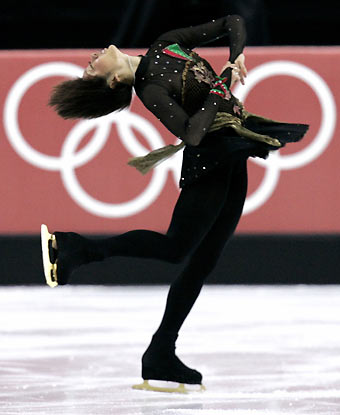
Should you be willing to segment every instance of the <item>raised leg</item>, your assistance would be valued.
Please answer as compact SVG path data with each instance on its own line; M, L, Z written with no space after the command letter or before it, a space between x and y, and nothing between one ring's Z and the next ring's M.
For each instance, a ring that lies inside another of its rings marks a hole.
M80 265L95 261L100 261L112 256L122 256L157 259L173 263L179 263L196 248L214 223L224 202L226 195L225 189L228 185L229 176L214 177L215 187L211 186L211 174L206 177L193 185L183 189L176 204L168 231L164 234L147 230L135 230L114 237L98 240L85 238L75 233L66 232L55 232L58 251L58 257L56 261L57 269L57 284L66 284L72 272Z

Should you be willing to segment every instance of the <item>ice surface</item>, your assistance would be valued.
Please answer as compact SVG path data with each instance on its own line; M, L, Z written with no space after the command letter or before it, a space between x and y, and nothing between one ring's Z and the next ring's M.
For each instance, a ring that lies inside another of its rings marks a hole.
M140 383L140 358L159 322L163 311L168 287L65 286L53 289L47 287L1 287L0 293L0 414L101 415L264 415L298 414L340 415L340 286L206 286L182 329L177 345L177 352L184 362L203 373L206 392L184 395L137 391L131 389L131 384Z

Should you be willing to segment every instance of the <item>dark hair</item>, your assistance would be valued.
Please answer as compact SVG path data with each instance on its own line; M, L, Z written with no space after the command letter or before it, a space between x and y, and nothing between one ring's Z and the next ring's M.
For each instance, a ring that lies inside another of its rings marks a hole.
M129 106L132 98L132 86L122 83L117 83L114 89L109 87L105 78L97 76L89 79L78 78L65 81L55 86L53 90L48 104L54 108L60 116L65 119L84 118L90 119L100 117L108 114L114 111L121 110Z

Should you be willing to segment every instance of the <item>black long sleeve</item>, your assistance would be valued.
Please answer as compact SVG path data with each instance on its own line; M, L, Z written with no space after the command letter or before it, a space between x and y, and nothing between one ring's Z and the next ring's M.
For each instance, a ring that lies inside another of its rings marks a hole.
M175 99L169 96L167 90L157 85L151 85L146 88L146 92L150 97L144 101L145 106L176 136L189 145L197 146L208 130L214 119L219 108L219 104L222 99L216 95L209 95L206 99L202 107L193 116L189 117L182 107L177 103Z
M229 60L232 64L240 53L242 53L246 40L246 32L244 20L241 16L235 15L230 15L204 24L186 28L173 30L163 34L158 39L173 43L177 43L189 49L193 49L200 46L210 43L217 39L225 37L229 39L228 45L230 50Z

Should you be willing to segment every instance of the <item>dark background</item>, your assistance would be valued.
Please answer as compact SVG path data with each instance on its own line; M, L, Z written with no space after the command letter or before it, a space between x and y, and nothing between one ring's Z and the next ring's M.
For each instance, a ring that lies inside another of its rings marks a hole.
M112 43L124 48L148 47L159 34L168 30L202 23L229 14L239 14L245 18L248 34L247 45L340 45L340 32L338 28L340 17L339 1L291 0L280 1L276 0L157 0L132 0L104 2L66 1L42 1L34 0L27 2L14 0L1 6L1 36L0 49L75 48L102 48Z
M307 45L340 45L340 39L340 9L338 1L290 0L281 1L275 0L190 0L172 1L140 0L101 2L60 1L12 1L1 5L0 21L1 27L0 49L102 48L112 43L123 48L147 48L157 36L168 30L202 23L229 14L239 14L245 18L248 35L247 46ZM294 284L298 283L331 284L340 283L340 235L236 235L229 244L208 283L245 284ZM154 261L118 258L80 268L74 277L75 283L114 284L168 283L173 280L182 266L171 266ZM41 261L39 235L26 236L22 235L11 236L0 235L0 284L40 284L44 282ZM212 44L218 46L225 44L222 40Z
M226 246L216 267L207 280L209 284L340 284L340 235L235 235ZM168 264L160 261L131 258L116 257L99 263L94 263L78 268L72 276L72 283L79 284L117 284L124 285L147 284L168 284L173 281L185 264L175 265ZM40 237L36 236L0 236L0 284L6 285L29 284L44 284L44 279L41 258Z

